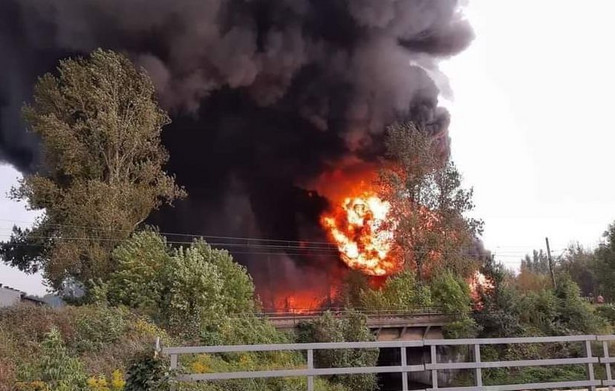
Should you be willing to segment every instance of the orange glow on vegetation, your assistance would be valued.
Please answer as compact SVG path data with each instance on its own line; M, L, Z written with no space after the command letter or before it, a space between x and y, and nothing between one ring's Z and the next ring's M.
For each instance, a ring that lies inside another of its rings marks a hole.
M302 292L294 292L290 294L277 297L274 304L275 306L275 312L280 313L305 314L319 310L323 305L326 300L326 297L318 297L316 292L304 291Z

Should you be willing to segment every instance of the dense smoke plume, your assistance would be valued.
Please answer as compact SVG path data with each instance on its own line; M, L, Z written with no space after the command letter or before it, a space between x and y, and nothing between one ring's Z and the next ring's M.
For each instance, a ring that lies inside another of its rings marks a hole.
M122 51L147 70L155 82L162 105L171 112L174 123L165 130L164 141L171 154L169 168L189 193L189 199L153 218L165 231L317 241L325 240L318 223L318 216L327 205L327 198L310 191L308 184L339 168L350 170L375 161L381 153L381 136L386 125L396 120L412 119L442 139L442 154L448 154L448 113L438 106L438 95L448 89L446 78L438 71L438 61L464 50L473 36L456 0L65 0L4 0L0 4L0 158L26 173L36 169L38 150L36 139L25 131L18 114L23 101L28 100L37 75L53 70L58 58L87 53L99 47ZM288 255L270 260L295 274L305 256ZM237 250L237 256L257 272L263 256Z

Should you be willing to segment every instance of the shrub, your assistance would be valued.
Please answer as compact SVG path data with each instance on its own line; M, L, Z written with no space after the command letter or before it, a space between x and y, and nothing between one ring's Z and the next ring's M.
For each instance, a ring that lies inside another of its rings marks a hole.
M87 379L87 383L90 391L123 391L126 383L124 379L124 376L121 370L115 370L110 376L109 380L103 375L93 376Z
M357 341L373 341L374 337L366 326L366 317L352 310L346 318L335 318L332 313L328 312L311 323L303 323L299 325L298 342L334 342ZM322 368L360 366L376 366L379 353L378 349L351 349L347 350L332 350L314 351L314 358L315 366ZM340 384L354 391L369 391L378 389L375 375L369 375L333 376L327 378L334 384Z
M365 289L361 291L362 297L362 306L366 309L374 311L382 310L387 311L414 311L422 307L428 307L432 304L430 288L427 285L417 282L413 271L405 270L400 273L388 279L382 288L378 290L370 289Z
M75 348L79 353L86 352L95 352L99 351L110 344L117 342L128 329L128 320L129 316L127 311L121 308L96 307L92 306L90 307L83 307L78 313L76 317L76 331L78 338L75 342Z
M168 391L170 387L172 375L169 369L169 363L162 359L151 350L146 350L136 355L128 369L124 391Z
M432 279L430 286L431 288L431 296L433 304L437 307L441 309L446 313L455 314L466 314L470 311L472 302L469 289L468 284L450 271L445 270Z
M479 327L473 318L466 316L462 316L461 318L449 323L443 327L443 333L444 337L449 339L466 338L472 338L476 337L479 331Z
M197 240L186 248L182 247L174 249L167 245L165 238L153 231L149 230L136 233L113 251L113 256L118 265L117 269L111 276L110 282L100 291L106 291L109 303L116 305L123 304L144 313L169 330L184 337L197 339L203 327L216 326L224 316L231 314L249 313L254 310L254 288L251 278L245 268L235 263L227 251L214 249L202 240Z
M49 391L87 391L86 376L82 363L76 358L70 356L59 332L57 329L52 329L47 335L45 339L42 343L42 355L35 369L35 378L27 380L43 382Z
M51 329L56 329L63 341L68 355L79 360L83 365L85 373L98 377L103 374L109 380L115 370L125 370L131 357L137 352L154 345L156 337L161 337L164 344L173 344L171 340L164 331L147 320L125 309L100 306L65 307L56 309L28 306L17 306L8 308L0 309L0 391L5 384L13 385L19 372L21 380L37 380L37 359L42 353L42 343Z
M596 313L604 319L606 319L610 324L614 325L615 323L615 305L611 304L605 304L596 307Z

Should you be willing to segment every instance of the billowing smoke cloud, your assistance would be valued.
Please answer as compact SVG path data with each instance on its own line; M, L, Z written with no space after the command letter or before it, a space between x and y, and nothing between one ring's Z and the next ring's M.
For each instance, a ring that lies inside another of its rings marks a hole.
M157 87L162 104L171 111L174 122L165 132L164 141L171 154L170 168L191 195L173 210L165 210L153 219L166 230L211 233L233 236L257 236L293 240L323 240L316 218L328 201L301 186L345 160L372 161L381 153L381 136L386 125L396 120L411 119L423 125L428 131L441 134L443 153L448 152L448 112L438 107L439 92L448 89L445 77L438 71L438 61L465 49L473 36L456 0L54 0L4 0L0 4L0 158L26 172L36 168L38 152L36 140L25 132L18 113L22 102L28 99L37 75L52 70L57 60L68 55L83 54L100 47L122 51L148 70Z

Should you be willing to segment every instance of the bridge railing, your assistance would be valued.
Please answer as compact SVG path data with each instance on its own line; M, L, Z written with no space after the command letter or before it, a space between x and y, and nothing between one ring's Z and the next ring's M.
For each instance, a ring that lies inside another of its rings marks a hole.
M280 311L265 311L256 313L257 316L269 318L288 317L313 317L320 316L328 312L334 314L342 315L349 312L348 308L340 307L331 307L329 308L321 308L317 309L311 308L293 308ZM444 309L436 307L419 307L403 311L397 310L377 310L369 309L353 308L352 312L357 312L370 317L403 316L428 315L432 314L435 315L449 314Z
M579 336L476 339L441 339L435 340L362 342L291 344L217 346L177 347L164 347L162 353L170 356L171 370L179 369L179 356L189 354L202 354L285 351L304 351L307 358L307 366L297 369L285 369L208 373L188 373L176 375L179 382L189 382L268 378L307 377L307 391L314 391L314 376L339 375L402 373L401 391L409 390L408 374L415 372L430 372L432 385L426 390L467 391L490 390L495 391L570 388L588 388L594 391L597 386L607 386L610 391L615 384L613 379L610 365L615 362L615 357L609 356L609 341L615 341L615 335L598 336L594 335L583 335ZM518 384L483 385L482 369L526 367L563 366L566 365L583 365L587 368L585 378L572 381L561 381ZM583 357L556 358L503 361L481 361L481 347L487 345L578 343L583 345L585 353ZM382 349L380 348L399 349L400 361L398 365L368 367L322 368L314 367L314 352L320 350L357 349ZM475 385L466 387L440 387L438 372L451 370L473 370L475 374ZM441 346L467 346L471 348L471 361L461 362L438 362L437 348ZM429 348L430 363L412 365L408 363L408 348ZM600 380L595 378L594 365L604 365L606 379ZM602 343L602 355L593 355L592 344Z

